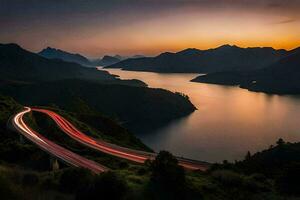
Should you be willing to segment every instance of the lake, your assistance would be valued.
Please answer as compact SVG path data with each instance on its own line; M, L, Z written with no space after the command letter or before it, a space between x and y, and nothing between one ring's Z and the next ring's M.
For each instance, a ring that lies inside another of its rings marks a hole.
M230 161L242 159L246 154L248 150L252 153L267 148L274 143L280 138L290 142L300 141L300 96L289 96L269 95L262 93L251 92L237 87L198 83L189 82L199 74L177 74L145 72L125 71L118 69L105 69L110 73L120 76L121 79L138 79L143 81L153 88L163 88L172 91L182 92L188 95L192 103L196 106L198 110L186 117L172 122L164 127L154 132L147 134L141 133L137 135L143 142L156 151L163 150L167 150L176 155L185 157L213 162L220 162L226 159Z

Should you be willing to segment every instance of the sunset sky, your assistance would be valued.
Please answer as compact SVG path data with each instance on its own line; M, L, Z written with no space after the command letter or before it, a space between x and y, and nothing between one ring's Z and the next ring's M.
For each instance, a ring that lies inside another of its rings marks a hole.
M275 48L291 49L300 46L300 0L164 0L109 0L105 1L87 0L25 0L0 0L0 43L17 43L25 48L35 52L49 46L83 54L90 57L99 57L105 54L114 54L131 55L136 54L155 55L163 51L176 51L190 47L202 49L212 48L225 44L233 44L244 47L253 46L271 46Z

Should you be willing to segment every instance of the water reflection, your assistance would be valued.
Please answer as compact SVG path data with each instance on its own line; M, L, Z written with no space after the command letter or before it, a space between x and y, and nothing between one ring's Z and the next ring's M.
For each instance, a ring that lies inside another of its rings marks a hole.
M298 121L300 118L300 98L296 96L282 96L251 92L237 87L234 87L188 82L198 74L165 74L145 72L138 72L124 71L117 69L108 69L110 73L118 75L123 79L139 79L147 83L150 87L163 88L173 91L183 92L189 96L192 102L198 109L197 111L185 118L177 120L163 128L147 135L139 135L140 138L148 145L157 151L163 149L169 150L175 154L198 159L210 161L234 160L242 158L249 149L252 152L263 149L274 143L280 136L288 141L300 141L300 124Z

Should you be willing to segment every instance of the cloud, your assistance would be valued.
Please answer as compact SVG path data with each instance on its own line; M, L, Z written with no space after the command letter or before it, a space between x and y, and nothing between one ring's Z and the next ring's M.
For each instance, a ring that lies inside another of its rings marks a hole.
M272 24L285 24L292 23L298 20L294 19L286 19L288 20L284 20L278 21Z

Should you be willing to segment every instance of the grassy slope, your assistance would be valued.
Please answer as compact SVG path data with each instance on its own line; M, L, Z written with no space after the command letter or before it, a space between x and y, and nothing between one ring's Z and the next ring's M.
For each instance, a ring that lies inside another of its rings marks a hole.
M23 108L11 98L0 96L1 117L0 120L0 136L1 140L0 147L0 182L3 181L7 188L0 187L0 193L3 188L9 194L8 199L12 197L18 199L22 199L22 194L29 191L36 190L34 194L27 196L30 199L36 199L42 197L44 192L48 195L46 199L51 199L57 196L67 199L70 197L58 191L59 186L57 182L60 175L67 166L61 163L62 169L57 172L49 172L49 156L30 142L26 142L23 144L19 142L19 135L6 129L6 122L13 114ZM59 144L70 149L75 152L108 166L113 169L127 168L129 166L136 170L139 166L121 159L94 151L79 144L68 137L58 129L53 121L49 119L46 115L35 113L35 114L26 116L26 121L30 122L31 126L36 130L43 130L41 133L50 139L52 139ZM79 121L74 118L74 113L71 115L61 110L53 109L66 117L80 128L95 137L103 138L109 141L114 141L118 140L118 144L125 146L131 146L136 149L149 150L145 145L124 129L112 121L98 114L84 115L80 117L85 118L97 120L103 119L105 124L101 130L108 131L112 130L112 135L104 135L104 133L90 127L84 123ZM39 178L38 185L27 188L20 183L27 173L32 173ZM126 169L122 176L126 176L134 171ZM13 173L19 177L14 177ZM11 191L11 197L8 191Z
M116 122L106 117L99 113L93 111L89 109L87 105L83 104L84 110L80 111L79 106L77 112L67 112L63 110L54 107L40 107L47 109L52 110L61 115L67 119L79 129L86 134L92 137L102 139L108 142L123 146L141 150L152 151L146 146L137 138L126 129L121 126ZM33 112L31 116L35 119L35 121L39 126L43 125L47 125L46 129L47 128L55 127L56 125L49 117L41 113ZM47 122L48 124L43 123Z
M40 150L34 145L30 143L23 144L19 142L19 135L7 129L7 121L13 114L22 109L22 106L9 97L0 96L0 148L0 194L2 199L36 199L43 198L46 194L48 199L53 199L57 198L62 199L70 199L69 196L56 191L52 190L49 181L55 183L53 182L55 175L56 176L54 172L43 171L49 169L49 156ZM38 177L39 181L32 184L32 187L26 187L24 182L28 176ZM46 189L43 185L47 185L51 188Z
M49 159L47 155L41 151L36 151L39 149L35 145L29 144L21 144L19 141L19 135L7 129L7 122L10 117L16 112L22 108L22 106L14 101L12 98L0 96L1 118L0 119L0 141L1 139L0 148L0 157L2 161L21 165L25 167L32 168L38 170L48 169L50 163L46 163L42 161Z
M281 175L282 171L286 169L291 165L296 163L300 163L300 143L285 143L281 145L273 145L268 149L256 153L249 158L243 161L236 163L235 166L238 169L246 173L261 173L268 177L272 178L276 178Z

